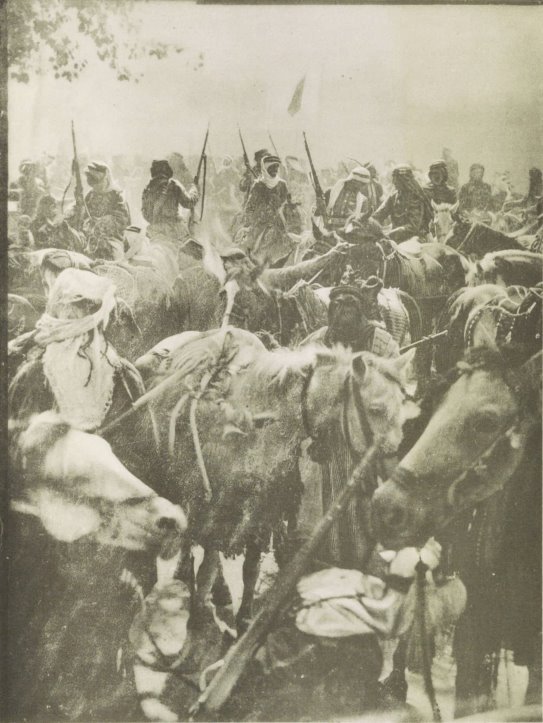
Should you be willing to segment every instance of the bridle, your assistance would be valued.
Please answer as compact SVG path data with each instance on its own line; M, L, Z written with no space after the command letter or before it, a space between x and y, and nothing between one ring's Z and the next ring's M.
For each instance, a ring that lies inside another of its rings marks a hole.
M356 448L353 441L348 416L350 400L353 400L361 428L367 447L369 447L374 443L375 437L359 387L354 382L352 373L348 369L343 384L343 402L341 414L341 424L342 432L350 452L356 458L360 458L360 453ZM316 365L312 365L309 369L303 380L300 403L303 426L306 436L317 442L319 438L319 431L312 428L308 407L308 391L316 369ZM379 369L380 373L388 380L398 385L405 400L413 400L399 380L385 370Z

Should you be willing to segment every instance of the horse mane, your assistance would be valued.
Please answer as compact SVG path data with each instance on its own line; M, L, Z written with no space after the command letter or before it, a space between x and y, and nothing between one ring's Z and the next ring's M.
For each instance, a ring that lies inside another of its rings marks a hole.
M346 364L350 362L352 354L349 350L339 344L331 349L319 344L309 344L292 350L285 348L281 348L263 353L255 359L254 371L255 375L271 386L282 388L294 378L305 378L310 370L314 369L318 359L330 364Z

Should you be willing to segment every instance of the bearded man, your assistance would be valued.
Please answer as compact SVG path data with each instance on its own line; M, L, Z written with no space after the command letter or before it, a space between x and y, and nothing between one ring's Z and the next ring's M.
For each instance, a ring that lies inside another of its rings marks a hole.
M391 194L374 214L372 218L382 224L389 218L392 224L392 229L387 235L392 239L400 242L416 236L423 238L426 237L433 214L430 202L423 190L415 179L411 167L405 163L395 167L392 173L392 181L396 190Z
M355 280L351 267L348 266L340 284L330 292L330 303L328 311L328 325L314 332L303 343L321 343L331 348L334 344L341 344L354 352L369 351L383 357L394 358L399 355L399 346L382 324L379 320L379 311L377 303L377 295L383 283L376 277L371 277L365 281Z
M456 191L452 187L448 185L448 171L446 162L443 160L437 160L430 164L428 173L429 183L424 186L424 190L429 199L436 204L446 203L452 205L456 203L457 199Z

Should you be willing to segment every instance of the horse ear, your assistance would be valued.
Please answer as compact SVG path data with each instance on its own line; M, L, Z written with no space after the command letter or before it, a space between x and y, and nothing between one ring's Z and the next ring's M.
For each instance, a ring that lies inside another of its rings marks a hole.
M361 352L354 355L352 359L352 368L355 375L361 380L364 378L366 371L366 364L364 359L363 352Z
M453 217L458 211L459 207L459 201L458 201L450 208L450 212Z
M408 369L412 366L417 349L416 348L412 348L394 360L394 363L399 372L405 375Z
M434 211L437 211L438 209L438 205L433 201L435 200L431 199L431 205Z

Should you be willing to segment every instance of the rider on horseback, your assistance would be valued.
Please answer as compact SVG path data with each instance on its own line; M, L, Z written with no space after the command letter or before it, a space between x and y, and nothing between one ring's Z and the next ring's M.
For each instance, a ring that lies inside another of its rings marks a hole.
M367 214L370 209L368 197L369 193L369 185L371 181L371 172L363 166L356 166L347 177L340 180L325 192L325 198L327 206L328 229L339 231L344 229L348 221L359 218Z
M483 181L484 173L485 170L483 164L475 163L470 166L470 178L469 182L461 187L459 194L460 211L470 212L473 211L488 211L492 204L492 191L491 186Z
M123 233L125 228L130 225L130 213L123 192L114 185L111 177L111 173L107 165L97 162L91 162L85 172L87 182L91 189L85 197L85 206L89 216L84 220L83 228L87 241L89 255L95 258L112 259L122 258L124 251Z
M274 263L289 253L290 247L284 254L285 238L289 231L294 231L293 214L292 204L286 183L279 175L280 160L276 155L268 154L262 157L260 174L251 189L245 208L245 216L243 226L247 228L250 247L248 251L253 258L260 263Z
M448 170L445 160L438 160L431 163L429 167L428 176L430 182L424 186L424 190L430 200L437 204L445 203L450 204L455 204L457 200L456 190L447 184L448 178Z
M147 234L152 239L158 235L162 235L177 241L182 241L188 238L189 232L187 223L179 213L179 206L185 209L193 209L199 200L199 192L197 186L193 184L187 191L181 183L173 178L173 170L168 160L154 160L151 165L151 179L142 194L142 214L148 223Z
M433 217L430 202L422 189L415 179L412 169L406 163L393 168L392 179L396 191L390 195L374 214L373 218L380 223L384 223L389 217L392 223L392 229L387 236L397 241L404 241L414 236L425 237L428 232L429 224Z

